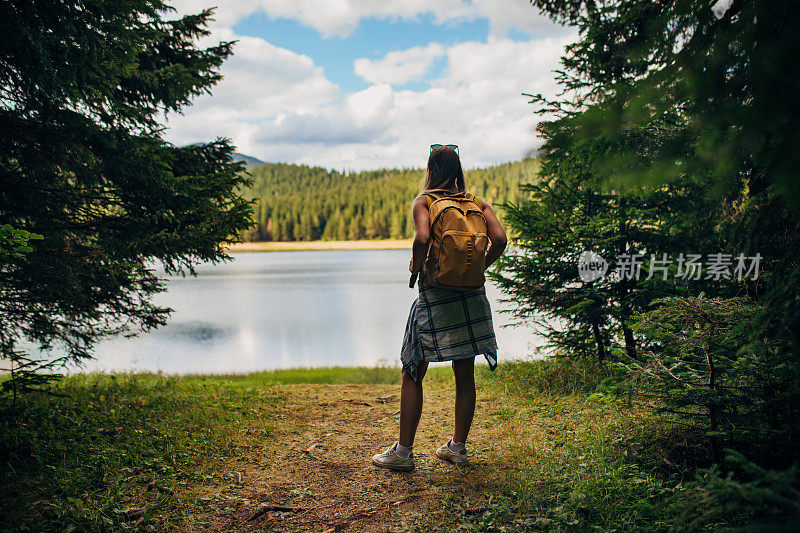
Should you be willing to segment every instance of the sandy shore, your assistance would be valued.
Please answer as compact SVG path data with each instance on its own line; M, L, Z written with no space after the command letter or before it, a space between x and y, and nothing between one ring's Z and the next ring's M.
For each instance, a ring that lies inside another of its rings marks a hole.
M388 249L411 249L411 239L385 239L383 240L328 241L310 241L278 242L274 241L237 243L230 246L227 251L231 252L289 251L296 250L355 250Z

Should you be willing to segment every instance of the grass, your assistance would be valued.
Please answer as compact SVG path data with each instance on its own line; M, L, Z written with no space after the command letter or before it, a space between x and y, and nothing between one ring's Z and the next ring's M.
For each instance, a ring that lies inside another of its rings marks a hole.
M419 468L409 475L371 468L366 458L396 439L399 373L398 368L301 368L240 375L170 377L156 374L80 374L61 379L51 395L30 394L13 410L7 405L0 416L0 479L6 490L0 506L0 530L197 530L358 531L375 529L397 531L664 531L680 529L682 510L673 503L681 498L694 471L662 468L664 450L651 444L660 431L668 441L670 432L654 423L647 410L597 392L597 385L610 378L602 368L570 361L505 362L493 373L484 364L476 367L478 406L468 445L473 458L467 467L455 468L437 461L431 451L446 438L451 423L453 378L448 365L431 365L425 380L425 405L415 448Z
M252 447L259 447L275 427L269 413L281 396L268 389L133 374L119 376L99 375L72 376L64 379L54 390L55 396L27 397L19 412L3 412L1 453L3 485L8 489L2 503L4 527L27 525L33 529L60 529L93 530L113 529L140 519L157 528L183 523L202 487L220 483L231 473L222 469L229 459Z
M283 384L400 384L401 376L398 368L387 366L377 366L373 367L302 367L264 371L242 374L188 375L181 378L186 383L196 383L227 384L238 386L248 385L253 386L265 386Z

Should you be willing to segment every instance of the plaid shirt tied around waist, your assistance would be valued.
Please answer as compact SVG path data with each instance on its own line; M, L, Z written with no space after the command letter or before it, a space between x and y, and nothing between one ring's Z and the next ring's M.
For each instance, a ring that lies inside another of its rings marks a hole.
M490 306L483 287L470 291L458 291L433 287L425 283L424 276L420 276L418 282L419 296L412 304L406 326L401 354L401 361L408 374L416 381L419 362L446 361L484 355L492 372L497 366L497 346L493 326Z

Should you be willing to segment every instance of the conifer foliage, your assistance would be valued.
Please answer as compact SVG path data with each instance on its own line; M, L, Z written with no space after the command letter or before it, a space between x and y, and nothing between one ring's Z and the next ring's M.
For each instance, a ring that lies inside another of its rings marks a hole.
M411 203L419 192L424 173L421 169L387 169L349 173L327 170L323 168L289 164L266 164L251 170L254 185L244 194L255 200L254 228L243 235L244 239L258 241L345 240L385 238L410 238L413 234L413 222L411 218ZM534 180L539 164L534 158L484 168L465 171L466 189L492 203L520 200L523 185Z
M771 459L769 450L783 449L783 460L800 457L797 437L800 405L800 216L798 177L798 83L796 53L800 39L800 3L788 0L718 0L655 1L531 0L546 16L577 29L577 41L567 46L556 78L564 91L555 98L531 95L539 113L548 117L537 128L544 140L540 153L542 175L519 205L509 205L507 215L519 249L506 254L491 277L519 304L513 313L524 319L543 312L551 343L562 355L590 355L621 363L635 380L634 392L658 397L679 420L705 432L713 460L720 460L722 447L733 444L762 452L761 458ZM580 258L586 251L603 257L603 276L579 276ZM762 270L736 277L737 257L759 258ZM705 257L696 277L687 276L682 261L691 254ZM635 276L626 276L622 259L642 258Z
M196 39L206 34L211 11L168 21L170 8L158 0L63 0L10 0L0 3L0 118L4 130L0 142L0 223L41 236L25 254L3 254L0 266L0 357L23 374L89 358L92 345L100 336L162 325L171 310L153 305L150 297L164 288L148 266L152 260L161 260L169 272L190 272L198 261L226 259L222 246L250 224L251 207L238 191L249 182L240 164L230 160L231 146L222 138L208 144L177 148L162 140L161 114L179 111L220 79L218 68L233 49L229 41L204 49L195 46ZM24 338L54 351L51 361L32 361L19 347Z

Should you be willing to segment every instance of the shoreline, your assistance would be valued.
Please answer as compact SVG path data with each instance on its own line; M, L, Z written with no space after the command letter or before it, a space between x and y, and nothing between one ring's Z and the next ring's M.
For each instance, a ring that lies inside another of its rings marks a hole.
M226 252L236 253L245 252L322 250L365 250L388 249L411 249L412 239L384 239L368 240L329 241L264 241L235 243L227 246Z
M132 376L137 375L143 377L158 376L169 378L203 379L207 378L222 379L237 379L256 378L264 376L307 374L334 375L356 372L367 372L383 370L400 371L402 367L399 356L396 361L386 361L373 364L361 364L349 366L340 364L316 366L303 365L277 368L271 368L247 370L223 370L191 372L181 372L134 368L71 369L63 371L63 376L70 377L89 377ZM505 362L515 362L541 360L545 358L532 355L507 357ZM489 366L484 357L476 357L475 365ZM8 370L0 370L0 378L4 377L9 375ZM451 361L435 362L437 367L439 363L447 363Z

